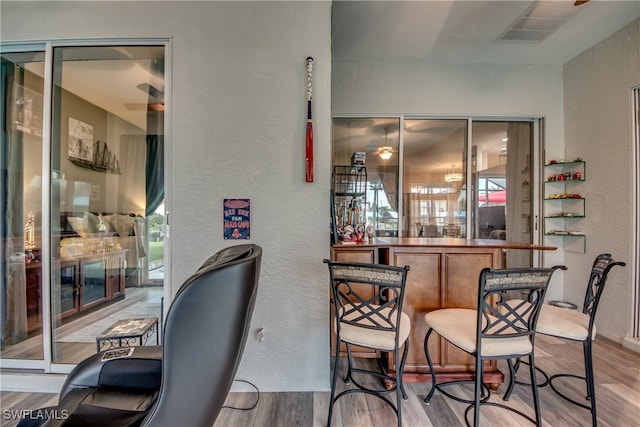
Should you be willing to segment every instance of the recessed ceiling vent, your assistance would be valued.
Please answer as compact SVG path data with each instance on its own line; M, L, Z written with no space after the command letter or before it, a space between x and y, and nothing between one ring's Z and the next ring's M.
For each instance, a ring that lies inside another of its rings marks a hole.
M582 9L574 6L575 1L540 1L534 3L518 20L499 37L499 41L516 41L538 43L542 41L559 28L567 21L578 13Z

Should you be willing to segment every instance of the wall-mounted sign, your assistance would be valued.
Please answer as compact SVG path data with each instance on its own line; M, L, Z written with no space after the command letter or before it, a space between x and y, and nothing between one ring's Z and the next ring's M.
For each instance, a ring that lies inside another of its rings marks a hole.
M224 199L223 212L223 218L224 240L246 240L250 239L251 218L250 217L250 199Z

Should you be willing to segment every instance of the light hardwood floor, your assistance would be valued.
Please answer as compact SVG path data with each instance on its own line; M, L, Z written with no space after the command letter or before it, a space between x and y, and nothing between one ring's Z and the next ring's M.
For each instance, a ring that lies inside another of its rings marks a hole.
M631 427L640 426L640 354L628 350L609 340L599 337L594 344L594 358L599 427ZM326 426L329 394L325 392L300 392L296 393L261 393L256 407L250 410L223 409L213 427L291 427ZM429 406L422 402L429 384L406 384L409 399L403 403L403 424L408 427L452 427L465 426L463 416L466 405L447 399L437 392ZM358 394L345 397L339 400L334 410L333 427L394 426L396 422L394 413L376 398ZM569 372L582 374L582 345L575 343L569 343L540 335L537 339L537 365L548 373ZM591 425L590 413L559 398L549 387L540 389L543 426L556 427L581 427ZM7 410L32 409L55 404L57 397L51 394L2 392L2 427L14 427L17 421L6 418ZM529 422L506 411L487 407L482 407L481 425L500 427L529 426ZM523 386L517 386L508 404L532 414L530 388ZM225 405L246 408L251 407L258 397L256 393L231 393ZM584 396L582 384L576 382L567 386L576 390L578 396ZM492 399L501 401L505 385L492 395ZM459 392L471 396L471 388L459 387ZM341 372L345 370L344 362L341 366ZM506 373L505 365L499 365Z

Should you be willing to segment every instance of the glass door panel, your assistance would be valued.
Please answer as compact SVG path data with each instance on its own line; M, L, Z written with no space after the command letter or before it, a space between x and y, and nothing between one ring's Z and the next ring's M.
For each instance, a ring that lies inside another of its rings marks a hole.
M404 123L403 146L403 207L406 220L403 229L403 235L425 237L466 237L466 173L465 150L467 138L467 120L451 119L406 119Z
M150 284L148 272L150 247L147 229L148 219L161 204L164 196L162 163L164 136L164 46L80 46L53 48L52 153L51 247L52 261L52 306L55 321L53 331L53 363L75 363L95 352L95 337L116 320L139 313L127 314L128 301L135 295L139 298L144 294L142 286ZM153 263L162 265L162 258L155 255ZM157 312L149 310L148 315L160 316L159 303Z
M482 121L474 121L472 125L473 180L476 190L473 195L473 208L475 220L472 224L475 230L474 234L476 238L502 239L514 242L533 243L533 233L531 221L533 211L532 194L532 178L533 128L532 122ZM506 250L507 267L528 267L532 266L532 252L525 250Z
M3 305L1 311L1 358L6 359L21 359L42 360L44 356L42 343L43 309L42 291L43 275L41 260L42 228L42 146L44 82L42 78L44 66L44 52L25 52L21 53L5 53L1 54L0 77L0 86L3 95L0 104L0 126L1 132L0 165L3 172L0 176L0 203L2 215L0 219L0 263L1 300Z
M376 231L376 236L386 236L397 237L399 233L398 198L399 138L399 118L334 118L332 129L332 166L350 166L354 152L364 153L367 175L365 216L367 225L372 225Z

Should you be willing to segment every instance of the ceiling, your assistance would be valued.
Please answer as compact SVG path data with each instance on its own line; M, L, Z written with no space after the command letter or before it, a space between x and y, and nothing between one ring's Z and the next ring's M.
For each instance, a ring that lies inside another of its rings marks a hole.
M367 61L371 60L426 61L454 63L550 64L561 65L633 21L640 16L640 0L619 1L593 0L579 6L574 6L574 1L556 0L539 2L523 0L515 1L424 1L334 1L332 8L332 61ZM535 8L530 19L520 25L521 34L537 33L547 36L540 41L501 40L501 36L533 7ZM551 33L543 31L551 27Z
M574 6L574 0L532 1L462 1L458 0L438 1L334 1L332 8L332 61L415 61L457 63L485 63L562 65L623 27L640 17L640 1L591 0L579 6ZM460 124L455 121L429 120L421 123L420 129L406 133L404 141L405 163L424 158L423 150L431 150L434 161L421 167L432 172L444 173L453 166L458 169L462 167L459 147L450 143L452 137L460 132ZM368 162L377 165L380 161L371 148L386 145L384 129L389 129L388 139L396 144L398 139L398 120L374 119L361 129L356 130L350 122L349 150L364 150L369 152ZM475 123L473 131L474 144L486 151L498 153L502 147L507 133L506 122ZM334 135L344 133L334 125Z

